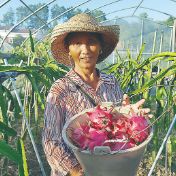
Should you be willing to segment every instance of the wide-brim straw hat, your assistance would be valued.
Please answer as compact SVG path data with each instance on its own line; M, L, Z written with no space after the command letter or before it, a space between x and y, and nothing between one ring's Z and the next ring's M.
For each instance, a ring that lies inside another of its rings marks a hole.
M102 54L99 54L97 62L98 63L102 62L105 59L112 53L116 46L119 40L119 26L117 25L110 25L102 26L104 25L99 25L98 22L95 17L92 16L87 14L78 14L69 19L66 23L59 24L56 26L54 28L51 35L51 52L53 56L53 57L58 63L63 64L69 66L74 66L74 60L72 59L68 59L69 54L69 50L65 39L68 34L68 33L75 32L89 32L98 33L101 35L102 41L101 39L101 44Z

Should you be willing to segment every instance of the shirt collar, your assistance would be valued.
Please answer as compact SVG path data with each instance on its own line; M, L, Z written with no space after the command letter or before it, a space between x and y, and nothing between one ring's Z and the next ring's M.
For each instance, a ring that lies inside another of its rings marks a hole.
M84 84L85 84L80 77L75 71L72 67L70 70L66 75L67 76L71 78L74 82L81 86Z
M112 76L105 73L101 71L99 71L100 77L100 81L103 82L107 84L114 84L114 81Z
M70 70L70 71L65 75L71 78L74 82L81 86L85 85L87 83L83 82L83 81L80 77L75 71L72 67ZM97 69L99 73L100 79L99 81L102 83L105 82L103 83L110 84L114 84L114 82L112 78L113 77L103 72L98 69Z

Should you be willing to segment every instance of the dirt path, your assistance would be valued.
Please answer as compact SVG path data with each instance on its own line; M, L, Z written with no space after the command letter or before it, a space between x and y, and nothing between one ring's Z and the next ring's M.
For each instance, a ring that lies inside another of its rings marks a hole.
M31 142L29 137L28 135L26 139L24 142L26 153L29 176L42 176L41 168L40 167L36 156ZM148 145L146 150L142 158L138 171L136 176L147 176L149 172L152 165L151 153L152 149L152 140ZM39 154L46 174L46 176L50 176L50 166L49 166L44 153L41 140L41 130L36 137L36 134L34 137ZM161 156L153 172L152 176L165 176L165 156L161 155ZM9 160L8 169L7 173L3 176L18 176L18 167L16 164ZM174 155L173 154L172 163L172 174L167 176L176 176L176 156ZM18 135L20 134L21 128L21 124L20 121L17 125L17 123L12 127L17 130ZM17 137L10 142L11 146L15 148L16 146ZM1 159L0 164L0 168L2 167L3 159Z

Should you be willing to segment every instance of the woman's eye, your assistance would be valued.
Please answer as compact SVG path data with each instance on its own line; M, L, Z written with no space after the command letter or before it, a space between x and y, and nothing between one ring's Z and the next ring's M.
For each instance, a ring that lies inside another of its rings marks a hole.
M80 43L79 42L75 42L74 45L79 45Z
M94 40L90 40L89 43L94 43Z

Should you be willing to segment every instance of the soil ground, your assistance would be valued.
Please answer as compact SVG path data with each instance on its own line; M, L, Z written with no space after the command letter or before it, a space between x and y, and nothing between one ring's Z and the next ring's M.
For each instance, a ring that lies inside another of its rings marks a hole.
M24 139L24 142L26 153L29 176L42 176L42 172L41 170L31 142L29 137L28 135L25 141ZM139 166L138 171L136 176L147 176L151 168L152 164L152 152L151 154L152 148L152 140L148 145L146 150L143 156ZM34 137L39 154L46 174L46 176L50 176L50 167L47 161L42 147L41 136L42 133L41 128L38 133ZM161 155L155 168L152 174L152 176L165 176L165 156ZM17 176L19 175L18 170L18 166L13 162L9 160L7 171L7 173L3 175L6 176ZM173 154L172 158L172 162L171 173L169 171L169 167L168 170L168 176L176 176L176 155ZM16 124L13 127L17 132L19 136L21 129L21 123L14 123ZM16 146L16 141L17 137L13 139L12 139L10 143L11 146L15 148ZM0 171L1 171L2 166L3 162L3 157L0 162ZM2 176L2 172L0 172L1 176Z

